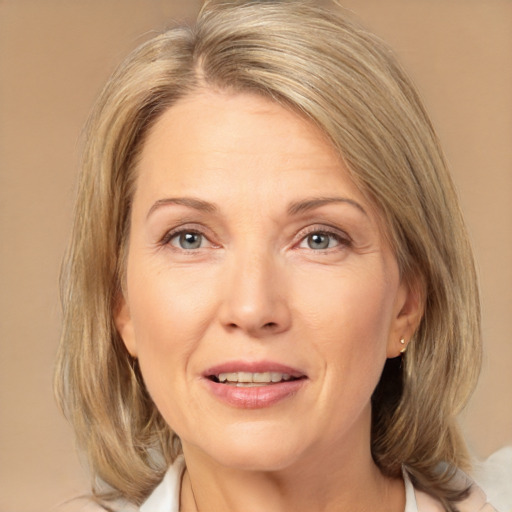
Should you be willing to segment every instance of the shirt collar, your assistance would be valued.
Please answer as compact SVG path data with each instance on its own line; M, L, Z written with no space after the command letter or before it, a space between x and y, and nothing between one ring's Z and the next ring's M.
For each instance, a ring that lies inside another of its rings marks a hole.
M163 479L139 509L140 512L179 512L179 505L180 491L183 472L185 468L185 460L181 454L169 468ZM416 498L414 489L406 470L402 470L405 487L406 503L404 512L418 512Z

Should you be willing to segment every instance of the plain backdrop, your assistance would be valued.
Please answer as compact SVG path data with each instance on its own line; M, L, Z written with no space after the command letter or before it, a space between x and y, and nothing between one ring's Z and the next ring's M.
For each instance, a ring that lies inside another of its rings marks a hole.
M75 452L71 430L56 408L52 393L52 374L60 327L58 288L59 267L69 233L78 162L78 140L81 127L99 90L114 67L132 48L175 22L193 18L200 1L126 0L0 0L0 426L0 512L35 512L52 510L57 504L87 490L86 474ZM342 3L391 44L419 87L439 133L452 168L476 251L482 292L485 359L481 382L461 421L474 454L484 457L512 440L512 4L507 0L349 0Z

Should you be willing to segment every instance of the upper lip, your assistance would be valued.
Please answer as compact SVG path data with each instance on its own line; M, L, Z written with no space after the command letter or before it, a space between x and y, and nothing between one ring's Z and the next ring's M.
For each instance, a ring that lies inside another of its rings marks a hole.
M230 373L241 372L258 373L273 372L287 374L295 378L308 377L305 373L299 369L280 363L269 361L228 361L211 367L202 373L203 377L217 376L222 373Z

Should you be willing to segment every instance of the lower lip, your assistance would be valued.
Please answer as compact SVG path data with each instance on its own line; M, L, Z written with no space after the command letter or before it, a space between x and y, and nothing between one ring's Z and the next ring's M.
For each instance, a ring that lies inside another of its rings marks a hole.
M287 381L266 385L251 387L240 387L233 385L223 384L215 382L209 379L204 379L208 388L217 398L233 407L247 409L255 409L268 407L294 395L303 387L306 379L299 379L291 381Z

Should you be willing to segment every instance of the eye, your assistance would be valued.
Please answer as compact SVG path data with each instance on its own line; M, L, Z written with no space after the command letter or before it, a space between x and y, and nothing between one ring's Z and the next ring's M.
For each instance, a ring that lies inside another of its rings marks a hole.
M193 231L180 231L182 232L175 233L170 237L168 243L172 246L180 249L187 250L191 250L203 248L207 243L207 239L203 234Z
M319 231L314 231L305 236L299 245L300 248L306 248L314 250L325 250L337 247L341 245L348 245L348 241L337 234L329 232L318 230Z

